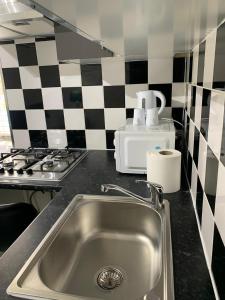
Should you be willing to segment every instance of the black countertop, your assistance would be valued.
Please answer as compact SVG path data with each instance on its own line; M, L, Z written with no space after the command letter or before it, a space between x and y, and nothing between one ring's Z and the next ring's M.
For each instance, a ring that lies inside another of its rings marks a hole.
M49 205L47 206L0 259L0 300L20 299L6 295L6 289L25 262L29 257L72 199L77 194L101 194L100 187L101 183L111 183L120 185L137 193L143 193L143 197L145 190L142 185L134 184L135 179L145 177L142 175L137 175L119 174L115 169L115 162L113 156L113 152L107 151L90 151L87 157L75 168L65 178L60 184L61 188ZM174 277L175 293L176 300L211 300L215 299L201 243L191 198L186 185L184 183L181 191L173 194L165 194L165 198L169 200L171 211L171 230L173 249ZM0 184L2 188L10 186L8 185ZM45 188L52 188L49 184ZM37 186L44 189L46 186ZM27 184L25 188L30 188ZM53 186L54 190L57 187Z

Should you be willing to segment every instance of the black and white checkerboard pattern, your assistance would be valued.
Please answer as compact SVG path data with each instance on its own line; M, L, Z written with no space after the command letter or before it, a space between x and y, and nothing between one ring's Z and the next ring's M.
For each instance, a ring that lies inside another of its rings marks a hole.
M125 124L127 117L132 117L133 109L136 105L136 91L154 89L161 90L167 98L167 102L164 116L180 119L182 114L181 112L184 101L184 58L153 59L148 61L142 61L124 62L123 58L102 59L100 64L60 64L57 59L56 44L54 38L48 39L35 39L17 40L0 45L0 56L2 67L11 124L15 146L20 147L62 147L67 146L92 149L113 149L113 143L114 131Z
M209 268L214 279L214 287L218 294L218 299L225 299L225 38L225 22L217 29L213 30L201 44L195 47L188 60L186 77L187 81L186 98L185 130L187 145L186 154L184 154L184 159L187 171L187 175L191 189L192 196L201 234Z

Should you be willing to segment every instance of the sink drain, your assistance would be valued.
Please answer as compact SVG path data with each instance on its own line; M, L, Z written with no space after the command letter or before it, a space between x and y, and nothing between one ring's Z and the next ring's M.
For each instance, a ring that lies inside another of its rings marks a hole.
M107 290L111 290L117 287L122 283L123 277L122 273L118 269L111 267L106 267L102 269L101 269L97 277L97 284L103 289Z

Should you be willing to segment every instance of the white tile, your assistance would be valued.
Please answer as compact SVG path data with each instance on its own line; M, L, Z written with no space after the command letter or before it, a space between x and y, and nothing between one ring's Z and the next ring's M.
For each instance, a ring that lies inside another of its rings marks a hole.
M18 59L16 50L16 46L13 44L8 44L4 45L0 45L0 55L1 67L5 68L18 67Z
M103 86L83 86L82 89L83 107L87 109L102 108L104 108L104 101Z
M187 94L188 92L187 99L187 112L190 117L191 103L191 94L192 88L190 84L189 84L187 88L188 89Z
M189 137L188 148L191 155L192 157L193 155L194 139L194 135L195 127L193 122L192 121L192 120L190 120L189 131Z
M64 113L65 127L67 130L80 130L85 129L85 125L84 110L82 109L64 109Z
M44 110L40 109L33 109L31 110L26 110L26 114L27 124L29 130L45 130L46 128L46 123L45 114Z
M50 41L36 42L36 47L38 63L39 66L50 65L58 65L57 53L56 48L56 42L53 40Z
M216 197L215 208L215 220L222 239L225 245L225 167L220 161L219 166L218 176L217 187Z
M173 83L172 86L172 107L184 107L185 101L185 83Z
M18 39L15 39L15 43L18 44L30 43L34 43L35 42L35 38L22 38Z
M148 82L152 84L167 83L172 83L173 77L173 58L163 58L159 59L153 58L155 59L149 59L148 62Z
M137 106L137 97L136 93L140 91L147 91L148 89L148 84L132 84L130 85L126 85L125 88L125 104L126 108L136 108Z
M14 147L23 148L31 147L30 146L30 141L29 134L28 130L13 130Z
M30 89L41 88L41 85L40 74L38 66L26 66L24 67L20 67L19 69L21 80L22 88L25 89Z
M81 76L80 65L78 64L60 64L59 67L60 79L62 88L63 87L80 87L81 85Z
M126 110L122 108L112 108L108 109L105 109L105 128L109 130L116 130L121 127L125 125L126 121Z
M198 67L198 62L199 50L199 46L197 46L194 48L193 55L193 61L192 76L192 82L193 84L197 84Z
M11 137L10 138L4 139L4 138L0 140L0 151L1 153L5 152L9 152L12 147L13 147Z
M203 201L202 218L202 220L201 229L205 247L206 252L208 259L208 261L211 265L212 251L213 244L214 224L214 220L207 198L204 193Z
M196 127L200 130L201 124L201 120L202 104L202 95L203 89L201 87L197 87L196 90L196 96L195 113L195 123Z
M212 91L211 96L210 109L209 120L208 139L208 143L216 156L220 158L221 143L222 137L223 128L224 108L225 100L225 96L223 93Z
M125 83L125 64L124 60L120 59L113 58L111 59L102 59L102 75L103 85L107 86L110 85L124 85Z
M216 34L217 30L215 28L207 37L206 41L205 56L204 72L203 79L203 86L207 88L212 88L213 77L214 65L215 54L216 38Z
M24 100L23 93L21 89L10 89L6 90L6 96L9 110L23 110L25 109L25 105Z
M192 163L192 170L191 185L191 192L194 206L196 206L196 202L197 186L197 171L194 161Z
M162 112L159 116L159 119L164 118L172 118L172 108L170 107L165 107Z
M66 130L47 130L48 144L50 148L63 148L68 145L67 140Z
M91 149L102 150L106 149L106 135L105 130L87 130L85 131L86 139L86 143L87 149Z
M44 109L63 109L63 104L62 91L60 87L56 87L54 88L42 88L42 92L43 102Z
M205 139L201 133L200 132L199 149L198 166L198 172L199 176L202 186L203 190L204 189L205 181L206 163L207 153L207 144Z

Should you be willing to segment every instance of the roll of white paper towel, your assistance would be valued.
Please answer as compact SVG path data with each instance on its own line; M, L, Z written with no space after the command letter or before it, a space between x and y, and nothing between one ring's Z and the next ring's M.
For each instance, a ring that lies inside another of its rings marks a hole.
M148 181L162 185L164 193L172 193L178 191L180 188L181 166L181 152L174 149L163 149L158 152L147 152L147 179Z

